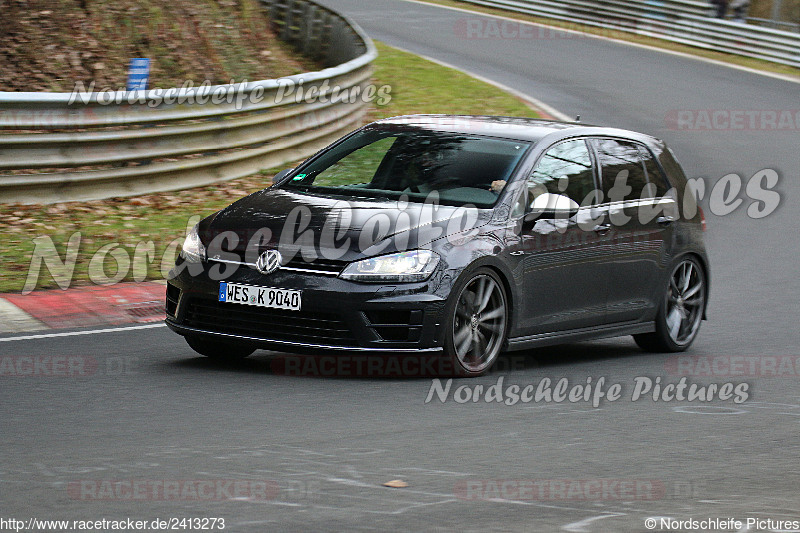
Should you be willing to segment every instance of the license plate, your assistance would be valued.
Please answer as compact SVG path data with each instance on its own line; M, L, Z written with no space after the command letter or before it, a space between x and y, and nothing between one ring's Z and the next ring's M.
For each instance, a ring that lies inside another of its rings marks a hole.
M301 310L301 291L275 288L262 287L221 282L220 285L218 298L220 302L233 303L263 307L297 311Z

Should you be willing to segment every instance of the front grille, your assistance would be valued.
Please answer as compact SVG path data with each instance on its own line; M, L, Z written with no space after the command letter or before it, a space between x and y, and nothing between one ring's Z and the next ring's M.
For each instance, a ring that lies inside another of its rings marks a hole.
M355 346L357 343L349 327L337 314L305 311L290 311L255 307L209 300L191 299L186 306L184 321L186 326L209 331L261 338L273 340L339 346Z
M337 260L331 260L319 257L311 261L306 261L299 252L290 260L285 259L281 262L282 267L318 271L337 276L348 263L347 261ZM241 251L226 252L235 255L235 261L245 264L247 263L246 258L247 254ZM209 261L215 261L215 258L210 258ZM250 258L253 259L252 255Z
M338 275L347 263L346 261L336 260L330 260L322 258L318 258L312 261L306 261L298 254L288 262L284 262L283 266L291 268L295 268L320 271Z

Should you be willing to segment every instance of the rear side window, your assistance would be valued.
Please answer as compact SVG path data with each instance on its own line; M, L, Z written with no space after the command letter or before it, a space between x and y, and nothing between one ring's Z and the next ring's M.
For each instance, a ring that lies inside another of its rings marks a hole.
M678 197L683 203L682 207L684 214L689 213L697 213L697 203L695 194L687 194L687 178L684 171L671 149L667 148L659 153L659 160L667 175L670 183L675 186Z
M646 170L648 182L651 184L648 196L662 197L666 195L669 187L661 169L649 149L642 145L639 145L640 154Z
M666 148L666 150L662 151L660 155L660 161L663 167L670 179L672 183L677 185L682 188L682 185L688 180L682 168L674 154L670 148Z
M632 142L613 139L598 138L593 140L599 161L605 197L609 198L609 192L613 187L621 188L623 183L632 189L622 199L619 194L614 195L614 201L640 199L647 182L647 176L638 145Z
M661 168L650 150L645 146L637 142L613 139L598 138L593 140L601 169L604 193L608 198L608 192L615 184L622 185L616 181L625 176L625 184L631 188L631 192L625 195L625 200L634 200L642 198L664 197L670 187ZM617 194L616 200L620 200Z

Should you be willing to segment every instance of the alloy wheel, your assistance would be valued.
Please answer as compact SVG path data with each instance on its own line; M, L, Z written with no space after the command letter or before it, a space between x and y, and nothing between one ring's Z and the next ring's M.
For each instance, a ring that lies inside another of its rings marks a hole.
M676 267L671 275L666 297L665 319L668 333L673 342L682 346L692 341L700 325L703 313L705 297L705 291L703 275L696 263L690 260L685 260Z
M493 364L502 347L506 326L507 312L504 292L498 281L488 274L477 274L463 288L456 303L453 324L452 339L456 357L463 368L472 373L482 372Z

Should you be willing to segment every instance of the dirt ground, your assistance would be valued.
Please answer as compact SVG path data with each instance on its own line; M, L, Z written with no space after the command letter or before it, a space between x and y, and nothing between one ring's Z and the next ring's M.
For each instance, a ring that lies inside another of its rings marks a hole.
M79 80L87 85L94 80L98 90L104 88L118 89L126 85L129 60L135 58L151 58L150 88L180 86L190 79L196 86L206 80L213 84L269 79L318 69L311 61L302 58L275 38L263 7L255 0L0 0L0 91L72 91Z

